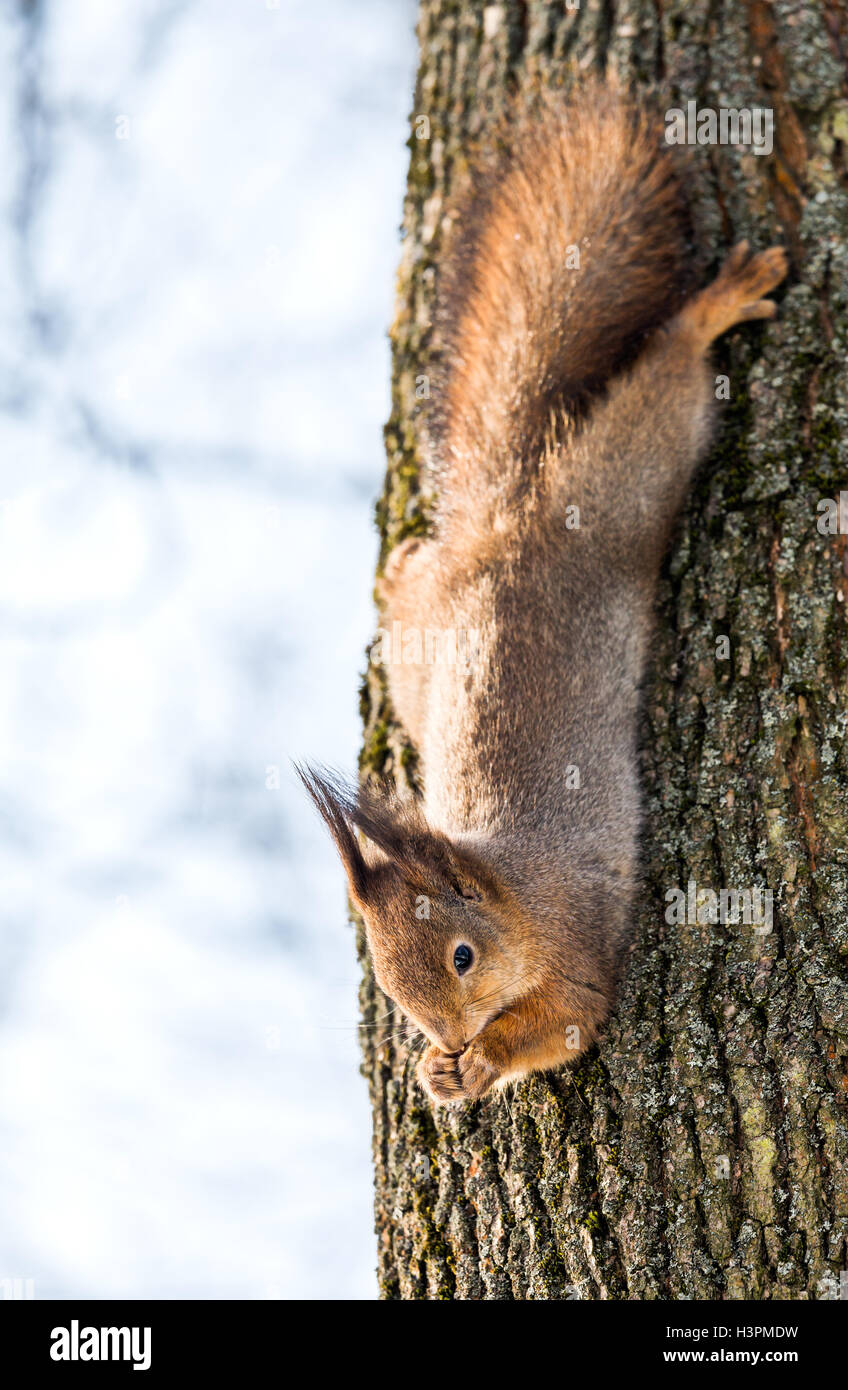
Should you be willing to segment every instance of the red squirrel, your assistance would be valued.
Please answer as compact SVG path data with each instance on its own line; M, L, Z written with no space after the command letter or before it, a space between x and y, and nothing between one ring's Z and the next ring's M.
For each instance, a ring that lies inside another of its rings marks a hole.
M436 315L444 362L426 453L438 497L432 535L404 540L390 555L377 591L386 628L475 633L473 661L390 661L390 700L418 753L424 795L413 801L367 787L354 792L321 771L300 773L334 839L365 927L377 982L429 1040L416 1074L434 1103L479 1099L496 1084L572 1060L594 1042L611 1008L632 912L640 815L637 746L639 691L648 651L658 570L698 461L709 442L715 404L709 345L734 324L773 317L777 306L764 296L786 276L787 260L779 246L753 255L744 241L733 250L712 285L691 296L687 208L679 167L655 120L611 86L583 86L569 103L554 95L515 105L501 150L479 171L458 211L440 277Z

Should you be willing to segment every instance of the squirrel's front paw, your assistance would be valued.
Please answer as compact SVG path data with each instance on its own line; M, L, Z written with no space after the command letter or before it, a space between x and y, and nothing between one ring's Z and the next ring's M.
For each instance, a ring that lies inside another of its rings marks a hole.
M478 1099L488 1092L500 1075L500 1070L486 1053L484 1046L477 1042L472 1042L460 1055L457 1062L463 1090L463 1096L468 1099Z
M439 1104L463 1098L460 1078L457 1066L458 1054L446 1054L431 1044L423 1054L417 1068L417 1074L420 1084L431 1099Z
M478 1099L486 1093L498 1078L499 1071L486 1057L481 1045L473 1043L460 1054L445 1054L434 1046L428 1047L422 1057L417 1069L418 1080L432 1100L439 1104Z

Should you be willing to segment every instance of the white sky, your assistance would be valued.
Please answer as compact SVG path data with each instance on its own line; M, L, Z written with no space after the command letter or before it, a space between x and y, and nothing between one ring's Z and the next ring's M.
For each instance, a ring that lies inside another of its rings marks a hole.
M80 0L46 5L44 24L23 26L10 4L0 22L0 911L0 1278L34 1279L36 1297L374 1297L369 1113L357 1042L356 966L341 876L329 844L292 780L288 759L310 757L353 768L359 740L357 686L374 620L370 600L376 544L371 511L385 470L380 428L388 412L388 345L414 70L414 0L281 0L278 9L262 0Z

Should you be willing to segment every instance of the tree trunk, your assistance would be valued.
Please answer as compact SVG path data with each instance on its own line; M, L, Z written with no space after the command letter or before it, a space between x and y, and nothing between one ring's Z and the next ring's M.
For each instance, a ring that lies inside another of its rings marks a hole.
M362 940L365 1067L373 1101L379 1279L385 1298L494 1299L832 1298L848 1259L848 715L846 711L848 548L845 535L820 530L819 502L848 488L846 346L848 336L847 1L585 0L575 11L563 0L420 0L420 53L394 342L393 411L386 432L389 468L378 516L386 550L427 525L419 490L418 426L426 399L433 291L447 201L516 80L531 74L571 83L585 68L613 68L670 107L773 109L774 153L707 145L692 150L693 205L704 280L741 236L759 248L781 240L792 250L793 270L777 323L737 331L719 345L714 371L729 378L730 400L662 575L658 631L643 715L644 879L620 1002L603 1041L579 1065L522 1081L505 1094L456 1110L433 1110L415 1082L409 1040L372 980ZM774 894L773 926L670 923L667 894L692 882L700 889L763 886ZM364 769L414 778L415 756L392 721L378 667L371 662L363 689Z

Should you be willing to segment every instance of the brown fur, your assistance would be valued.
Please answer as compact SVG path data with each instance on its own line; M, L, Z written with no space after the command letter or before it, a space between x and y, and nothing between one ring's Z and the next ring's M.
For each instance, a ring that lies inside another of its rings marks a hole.
M646 335L679 308L692 281L688 210L673 161L657 140L658 123L644 110L622 100L614 87L587 82L569 107L556 92L518 98L498 133L497 152L476 171L454 215L437 297L436 321L444 365L434 393L431 439L438 467L460 471L470 464L471 484L502 488L506 480L521 482L535 469L553 409L578 415L592 394L637 353ZM572 268L576 249L580 269Z
M510 151L496 174L489 170L474 224L459 237L444 276L439 320L449 323L441 416L433 445L441 488L434 536L407 541L392 554L379 590L386 625L478 633L473 664L394 664L388 669L392 702L420 754L424 793L419 806L373 790L352 794L320 773L301 774L335 839L366 927L377 980L430 1039L418 1076L436 1102L480 1097L495 1083L571 1059L595 1040L614 999L620 955L629 933L640 813L636 741L639 687L648 651L657 570L708 434L713 396L706 354L715 336L737 323L775 313L763 294L783 279L787 262L778 247L752 258L742 244L712 286L679 307L686 276L685 218L673 163L646 119L611 89L591 88L569 109L546 101L529 116L516 112ZM474 950L473 967L460 977L452 965L459 942ZM563 271L564 247L586 243L579 270ZM578 506L579 529L565 524Z

